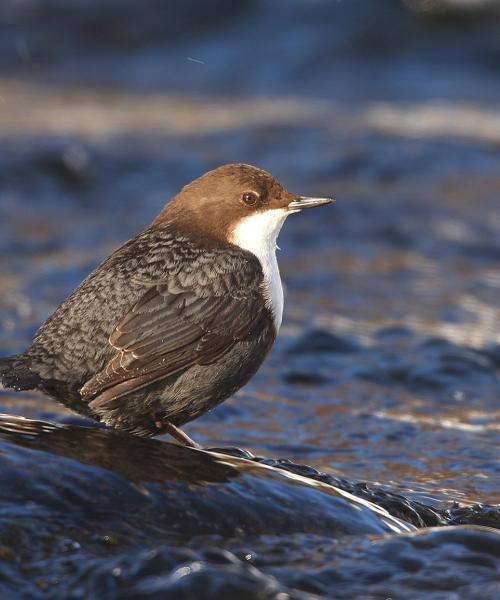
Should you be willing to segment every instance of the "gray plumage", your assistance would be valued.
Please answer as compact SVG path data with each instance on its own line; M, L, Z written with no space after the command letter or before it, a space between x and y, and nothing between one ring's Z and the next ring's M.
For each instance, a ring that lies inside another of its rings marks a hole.
M63 303L38 331L31 347L19 360L24 369L29 365L30 376L29 387L35 386L80 413L104 420L107 424L136 433L147 435L157 433L151 413L180 426L227 398L254 374L274 340L271 316L263 304L259 291L262 275L259 263L252 255L237 248L222 248L215 244L201 246L168 230L148 229L114 253Z
M273 344L279 324L269 288L282 292L274 254L274 240L287 214L327 203L331 200L299 197L289 193L268 173L248 165L227 165L206 174L185 187L161 212L149 228L117 250L80 285L39 329L30 348L24 354L0 359L0 379L5 387L40 390L74 410L117 428L141 435L154 435L167 430L181 442L196 445L177 426L193 419L229 397L255 373Z

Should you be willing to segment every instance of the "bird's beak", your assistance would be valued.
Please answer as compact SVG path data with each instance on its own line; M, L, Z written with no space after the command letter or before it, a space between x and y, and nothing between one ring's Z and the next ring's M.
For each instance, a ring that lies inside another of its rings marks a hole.
M332 198L307 197L303 196L297 196L293 201L288 204L288 210L293 211L299 211L305 209L317 207L333 203L336 201Z

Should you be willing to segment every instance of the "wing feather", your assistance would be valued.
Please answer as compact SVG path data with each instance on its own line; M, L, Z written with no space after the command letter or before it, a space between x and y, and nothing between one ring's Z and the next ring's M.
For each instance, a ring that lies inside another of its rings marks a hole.
M262 272L242 254L237 261L233 255L224 270L221 266L220 254L205 253L197 263L200 267L197 272L195 265L180 277L177 268L175 280L156 281L151 286L144 282L145 290L142 296L118 322L108 340L116 352L102 370L86 382L81 391L82 396L90 401L95 408L197 364L210 364L223 356L240 340L248 335L261 317L264 309L259 292L262 279Z

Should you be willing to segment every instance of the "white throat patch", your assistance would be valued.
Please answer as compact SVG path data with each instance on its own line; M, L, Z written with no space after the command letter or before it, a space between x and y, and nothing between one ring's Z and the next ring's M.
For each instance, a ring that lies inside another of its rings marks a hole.
M234 229L230 241L241 248L251 252L257 257L262 267L264 278L264 294L267 304L273 315L275 327L278 331L281 325L283 310L283 292L276 254L276 240L286 218L291 212L286 209L274 209L243 218Z

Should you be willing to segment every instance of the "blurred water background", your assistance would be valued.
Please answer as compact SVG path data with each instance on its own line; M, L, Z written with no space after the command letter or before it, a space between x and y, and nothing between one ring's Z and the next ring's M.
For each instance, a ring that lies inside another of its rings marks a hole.
M0 587L2 598L412 598L498 598L500 594L499 425L500 365L500 3L495 0L183 0L1 0L0 11L0 351L6 355L24 349L38 326L109 252L144 228L177 189L206 170L227 162L249 162L270 171L296 193L337 196L336 206L289 219L280 237L280 266L286 286L284 324L272 354L251 383L225 404L185 428L196 440L223 452L209 455L90 428L41 394L0 392L0 411L62 425L3 418L0 423Z

